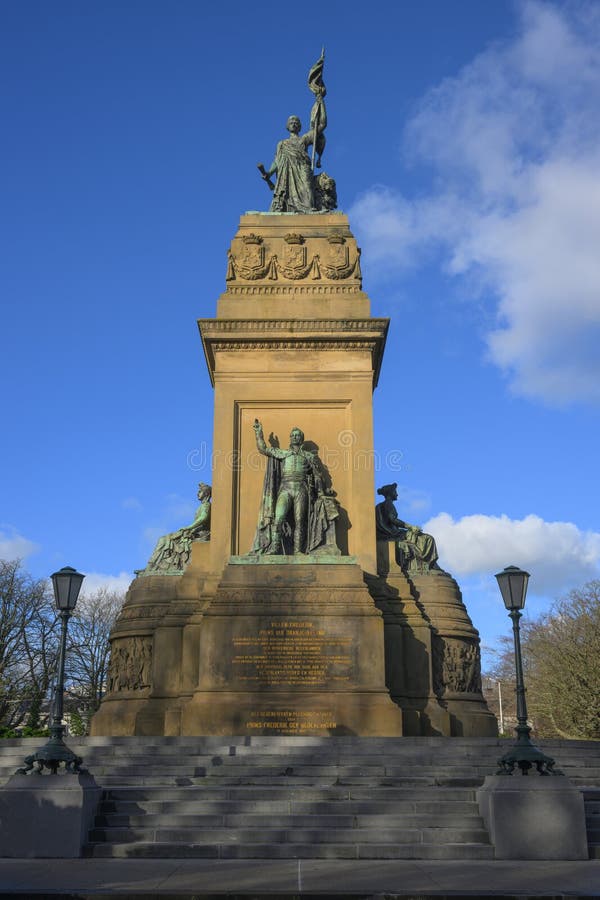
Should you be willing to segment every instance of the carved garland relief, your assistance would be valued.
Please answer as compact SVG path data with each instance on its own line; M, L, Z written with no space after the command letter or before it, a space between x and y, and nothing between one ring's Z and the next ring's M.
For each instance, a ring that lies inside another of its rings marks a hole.
M284 235L284 245L280 254L272 253L267 257L264 241L260 235L250 233L241 236L242 248L237 254L229 249L226 281L231 282L239 279L253 281L264 279L273 281L282 278L293 281L305 279L320 280L324 277L335 281L353 278L360 282L362 278L360 263L360 249L356 247L356 253L352 259L346 238L341 234L332 234L326 239L327 245L323 251L309 254L305 237L297 232Z

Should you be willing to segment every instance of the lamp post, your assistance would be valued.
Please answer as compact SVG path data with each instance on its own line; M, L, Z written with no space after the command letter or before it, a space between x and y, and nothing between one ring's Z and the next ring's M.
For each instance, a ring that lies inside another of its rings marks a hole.
M498 691L499 713L499 717L500 733L503 734L504 732L504 724L503 705L501 685L501 681L499 679L497 682Z
M36 771L41 774L45 767L55 775L61 763L65 764L66 771L78 774L81 770L82 758L75 755L66 745L63 740L65 726L62 721L63 715L64 676L67 630L68 621L75 608L84 576L71 567L64 567L51 575L53 586L56 606L61 618L61 634L57 677L54 686L52 717L50 727L50 737L46 744L25 759L25 766L18 770L18 774L26 774L36 767Z
M533 744L530 737L531 730L528 721L520 639L520 620L525 603L529 574L515 566L508 566L496 576L504 604L513 623L513 631L516 673L517 717L517 744L498 761L500 768L498 775L512 775L516 765L526 776L534 765L540 775L559 775L563 773L558 770L554 771L555 760L546 755Z

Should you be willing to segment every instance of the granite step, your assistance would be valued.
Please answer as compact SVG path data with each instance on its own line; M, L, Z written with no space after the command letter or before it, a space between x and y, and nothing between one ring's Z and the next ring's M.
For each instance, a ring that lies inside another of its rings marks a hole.
M243 801L225 800L223 801L208 801L201 805L202 814L209 815L273 814L281 815L292 814L307 816L336 815L354 816L359 815L390 815L399 814L404 811L437 818L438 814L476 815L476 807L472 801L462 801L448 802L445 806L433 801L422 800L402 809L396 802L388 802L363 800L290 802L285 800L255 800ZM141 804L132 809L118 805L108 808L104 805L100 806L99 814L129 815L147 811ZM150 810L155 815L170 814L181 815L185 807L174 801L164 810ZM199 811L197 806L191 812Z
M426 843L404 844L301 844L297 843L283 844L203 844L134 842L130 843L104 843L88 845L85 849L85 856L97 858L149 858L174 859L193 858L216 859L296 859L303 858L326 859L493 859L494 851L490 844L450 844Z
M96 816L95 828L146 827L150 828L191 827L245 827L258 829L277 828L307 828L315 825L315 815L287 814L233 813L227 814L183 813L165 814L147 813L143 814L109 813L102 812ZM318 816L319 827L346 828L366 828L378 826L386 828L423 828L431 826L431 815L410 813L404 814L361 815L340 813L336 814ZM454 813L436 815L436 827L464 827L474 829L481 828L480 816Z
M484 828L394 828L373 827L355 828L319 827L319 820L310 828L279 828L257 829L238 827L216 827L206 828L191 826L183 828L147 827L93 828L90 833L90 843L101 842L119 843L138 842L211 844L235 843L239 844L272 843L313 843L319 845L327 843L389 843L398 844L431 843L437 841L441 843L489 843L488 836Z
M424 797L423 791L418 787L396 787L333 786L322 788L299 787L289 783L284 786L273 787L239 786L220 787L199 785L180 787L177 793L177 802L216 799L254 799L258 800L281 799L337 799L341 798L364 799L387 801L402 800L414 801ZM174 796L173 791L169 788L145 786L110 788L110 799L114 801L138 801L167 802L172 801ZM476 791L470 788L450 788L438 786L429 786L426 795L427 799L437 801L476 800Z

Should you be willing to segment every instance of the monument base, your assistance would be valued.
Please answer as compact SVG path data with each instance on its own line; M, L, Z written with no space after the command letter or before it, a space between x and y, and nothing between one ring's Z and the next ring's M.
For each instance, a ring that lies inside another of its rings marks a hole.
M401 736L403 715L391 699L385 685L383 638L383 620L364 583L362 571L351 559L313 560L309 557L276 557L276 564L256 564L239 557L227 565L213 600L204 615L200 632L198 687L181 712L181 734L303 735Z

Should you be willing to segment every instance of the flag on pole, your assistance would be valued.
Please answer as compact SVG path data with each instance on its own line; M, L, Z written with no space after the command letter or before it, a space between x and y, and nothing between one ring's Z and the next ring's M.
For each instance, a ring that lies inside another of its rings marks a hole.
M324 49L323 47L321 55L317 62L310 69L308 77L308 86L312 93L316 95L320 94L325 97L326 91L323 79L324 57Z
M316 166L321 167L321 157L325 147L325 137L322 132L326 122L323 99L326 93L326 89L323 80L324 56L324 46L320 57L310 70L308 77L308 87L315 96L315 102L311 111L310 122L310 128L313 133L311 166L313 173Z

